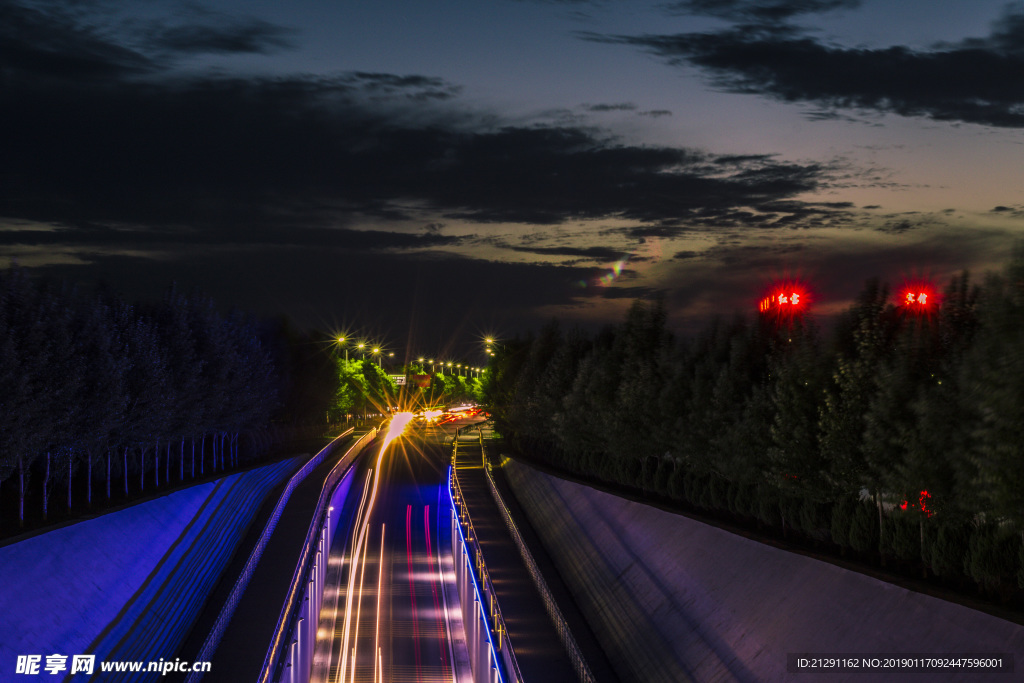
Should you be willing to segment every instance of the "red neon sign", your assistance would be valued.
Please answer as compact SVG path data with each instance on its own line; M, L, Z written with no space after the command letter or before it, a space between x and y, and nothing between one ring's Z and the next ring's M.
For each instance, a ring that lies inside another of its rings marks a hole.
M904 296L903 303L906 305L913 305L926 306L929 302L929 292L920 291L918 292L906 292Z
M932 307L938 303L938 297L934 294L934 290L928 283L924 282L913 283L913 282L905 285L898 299L898 303L906 309L911 310L923 311Z
M788 311L792 312L801 309L806 303L806 296L802 290L794 288L789 288L784 290L780 290L773 294L762 299L759 304L759 309L761 313L765 313L773 311L781 312Z

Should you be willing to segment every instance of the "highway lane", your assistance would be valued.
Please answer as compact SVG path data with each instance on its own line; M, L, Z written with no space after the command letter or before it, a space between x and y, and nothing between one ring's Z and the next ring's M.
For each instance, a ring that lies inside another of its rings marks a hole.
M464 420L451 425L425 427L410 425L401 436L394 435L384 448L379 445L359 462L342 515L355 521L351 528L338 531L331 549L326 592L311 680L321 683L369 682L462 683L470 680L469 657L457 601L450 549L446 479L451 447L444 444L457 427L470 423Z

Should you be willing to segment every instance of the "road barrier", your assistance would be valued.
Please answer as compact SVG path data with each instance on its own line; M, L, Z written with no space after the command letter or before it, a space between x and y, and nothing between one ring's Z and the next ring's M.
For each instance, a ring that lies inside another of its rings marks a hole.
M349 429L340 435L320 451L292 476L282 493L260 536L222 609L195 659L197 661L211 661L214 653L226 629L274 531L293 491L313 470L321 464L341 439L350 435L353 430ZM364 446L365 435L343 455L342 462L348 461ZM187 683L197 683L202 677L203 673L193 672L186 679ZM375 429L368 434L376 435ZM306 560L305 550L302 558ZM276 633L274 642L278 642Z
M334 508L331 504L339 484L365 446L377 437L378 427L372 429L352 445L326 477L280 617L259 677L259 683L277 682L302 683L309 680L316 643L316 635L322 603L331 541L339 515L330 515Z
M455 467L458 443L457 435L453 442L452 464L448 474L452 535L452 549L456 573L456 578L474 682L479 683L524 683L493 586L479 544L478 538L460 488Z

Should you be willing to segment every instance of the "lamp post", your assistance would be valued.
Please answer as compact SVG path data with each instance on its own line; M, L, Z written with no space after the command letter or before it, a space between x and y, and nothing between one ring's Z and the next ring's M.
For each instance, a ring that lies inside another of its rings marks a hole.
M380 355L381 351L379 347L374 347L371 352L373 355L377 355L378 365L378 366L382 368Z
M361 353L361 359L365 360L365 343L360 342L357 346Z
M339 336L337 341L340 345L344 347L345 359L347 363L348 360L347 347L345 344L346 338L343 336Z

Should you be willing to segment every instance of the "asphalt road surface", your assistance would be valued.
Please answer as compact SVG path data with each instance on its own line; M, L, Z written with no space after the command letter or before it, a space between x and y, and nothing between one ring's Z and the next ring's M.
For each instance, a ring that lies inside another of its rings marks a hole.
M355 521L337 533L332 546L312 679L318 683L369 682L461 683L470 680L469 658L454 588L446 480L451 450L444 442L457 428L479 420L464 420L440 427L409 424L402 435L377 442L356 467L342 517Z

